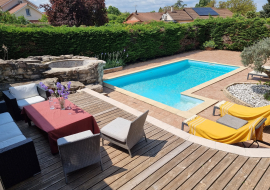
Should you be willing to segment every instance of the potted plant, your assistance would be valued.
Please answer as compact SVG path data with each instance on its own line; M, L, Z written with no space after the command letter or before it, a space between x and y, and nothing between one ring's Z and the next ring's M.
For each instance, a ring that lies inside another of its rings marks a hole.
M216 46L215 42L212 40L204 42L203 46L205 49L206 50L214 50Z

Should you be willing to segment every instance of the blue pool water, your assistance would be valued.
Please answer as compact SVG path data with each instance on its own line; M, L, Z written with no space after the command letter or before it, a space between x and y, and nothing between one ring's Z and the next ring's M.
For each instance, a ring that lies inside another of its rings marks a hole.
M180 93L208 81L232 71L238 68L238 67L229 66L217 64L203 62L190 60L184 60L179 62L178 62L159 67L124 76L113 79L107 80L105 82L112 85L151 99L183 111L186 111L202 103L204 101L202 100L183 95Z

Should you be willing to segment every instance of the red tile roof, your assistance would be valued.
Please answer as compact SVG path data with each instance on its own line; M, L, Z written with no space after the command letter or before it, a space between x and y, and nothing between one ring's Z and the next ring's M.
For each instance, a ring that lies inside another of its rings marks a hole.
M22 8L28 4L26 3L22 3L20 4L19 4L9 10L10 13L12 14L18 11Z
M0 6L1 6L5 4L11 0L0 0Z
M136 13L138 14L134 13L131 13L127 19L125 20L129 21L129 17L130 18L133 16L138 19L138 20L142 22L149 21L153 20L160 21L161 17L162 17L163 13Z
M129 20L123 23L128 24L130 24L140 22L142 21L136 20Z
M173 20L177 21L181 21L194 20L183 10L176 10L172 12L171 11L167 11L167 13L171 16Z

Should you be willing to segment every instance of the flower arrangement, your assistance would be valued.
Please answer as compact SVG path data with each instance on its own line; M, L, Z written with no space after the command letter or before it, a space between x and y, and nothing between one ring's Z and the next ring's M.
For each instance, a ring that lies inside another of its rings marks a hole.
M48 87L43 83L41 82L39 83L42 88L49 91L51 95L52 96L57 98L59 102L60 106L62 110L65 109L65 100L68 99L68 95L70 94L71 82L68 82L66 87L60 83L58 81L56 84L54 89L48 89Z

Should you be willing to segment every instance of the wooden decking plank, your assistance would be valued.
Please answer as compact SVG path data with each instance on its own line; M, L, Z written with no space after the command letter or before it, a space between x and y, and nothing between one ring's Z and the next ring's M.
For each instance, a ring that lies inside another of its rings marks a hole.
M81 170L73 174L72 173L68 176L69 180L69 182L68 186L70 186L73 184L79 183L83 183L91 176L93 177L100 174L101 172L100 167L96 167L96 169L86 170ZM140 152L144 150L148 150L156 146L157 146L157 139L161 138L166 135L166 132L162 131L153 136L148 142L143 142L135 145L133 151L135 151ZM43 184L39 184L37 188L43 188L48 187L51 189L59 188L66 185L64 177L64 175L60 175L56 178L52 179L49 181ZM103 165L104 169L109 168L114 164L129 156L128 153L118 150L117 150L120 154L113 158L111 158L111 155L108 155L111 159L106 163L103 163ZM93 166L89 167L92 168Z
M266 171L258 183L255 188L255 190L269 190L270 186L270 167L269 165Z
M175 141L175 136L172 135L168 133L164 133L166 134L162 136L157 140L156 140L152 143L151 144L152 146L148 148L142 149L136 152L133 152L133 158L131 159L129 155L127 155L120 160L115 163L113 163L113 167L110 167L104 172L99 175L94 176L91 179L79 184L77 183L78 179L75 183L70 184L72 188L81 189L86 189L92 186L110 176L118 171L122 171L127 164L134 161L138 159L145 159L147 155L151 156L159 152L162 147L167 145L166 144L170 141Z
M270 158L262 158L260 161L244 182L241 187L240 190L249 190L254 189L261 178L269 166L270 162Z
M188 179L200 168L210 159L217 153L217 150L213 149L209 149L200 157L194 162L185 169L182 173L177 176L168 184L163 188L165 189L176 189L183 183Z
M135 187L149 176L156 172L159 169L167 163L171 161L171 160L182 152L192 144L191 142L187 141L184 142L170 152L169 153L165 153L165 155L157 161L151 165L149 164L145 167L147 168L135 177L127 182L127 183L120 188L119 188L120 190L131 189ZM148 159L146 162L148 163L150 160L150 158L148 162ZM132 173L134 172L129 172Z
M213 169L226 155L228 153L221 151L220 151L216 154L209 160L195 173L184 183L177 189L191 189L198 183L199 183L202 178L207 175L207 173Z
M102 115L114 110L118 109L120 108L114 107L111 108L106 110L102 112L98 113L92 116L96 117L100 115Z
M201 146L197 144L192 144L191 146L186 149L180 154L178 155L169 162L167 163L161 168L138 185L132 190L137 190L146 189L149 187L158 180L165 175L171 170L175 167L187 157L197 149Z
M184 171L188 166L194 162L205 153L208 149L207 147L201 146L189 155L181 162L177 165L165 175L156 181L149 189L162 189L175 177Z
M106 187L105 189L117 189L126 183L137 175L144 171L147 168L155 168L152 165L160 159L171 151L176 148L185 141L182 139L176 138L176 141L170 141L167 143L165 145L155 156L148 157L142 157L135 160L126 165L125 165L124 169L121 169L121 171L117 171L117 173L109 176L104 179L91 188L96 189L102 189Z
M249 158L247 162L245 163L243 167L240 168L240 169L233 178L226 186L224 189L229 189L236 188L236 189L240 188L240 187L246 179L247 177L252 171L256 166L260 160L262 158Z
M231 163L232 164L227 167L226 168L222 167L223 171L222 171L223 173L219 176L214 173L216 181L212 184L209 185L212 187L208 188L214 190L218 189L221 189L225 187L234 176L245 163L247 162L248 158L249 157L239 156ZM207 183L206 178L200 183L202 184ZM197 190L197 185L196 188Z

